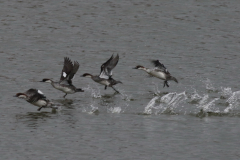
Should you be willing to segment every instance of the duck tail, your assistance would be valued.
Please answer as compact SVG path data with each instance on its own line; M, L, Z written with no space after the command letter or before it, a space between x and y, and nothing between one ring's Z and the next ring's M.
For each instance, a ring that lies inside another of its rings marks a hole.
M170 79L171 80L176 81L174 82L178 83L178 81L175 77L171 76Z
M122 82L120 81L116 81L116 85L117 83L121 83L122 85Z
M84 90L80 88L78 88L77 87L76 92L84 92Z
M109 79L111 83L111 86L115 85L119 83L123 83L120 81L118 81L114 80L111 76Z

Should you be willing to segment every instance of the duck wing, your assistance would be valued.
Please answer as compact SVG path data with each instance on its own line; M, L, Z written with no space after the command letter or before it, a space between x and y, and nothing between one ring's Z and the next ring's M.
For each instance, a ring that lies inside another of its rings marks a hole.
M78 70L79 68L79 63L76 61L74 61L74 64L72 69L68 77L67 78L68 83L71 84L72 84L72 80L74 77L74 76Z
M151 62L153 63L157 70L164 72L167 74L170 74L166 67L163 65L165 64L163 64L158 60L152 60Z
M69 79L69 76L73 70L74 67L72 61L67 57L65 57L64 60L64 65L62 70L60 79L59 83L63 83L61 82L66 81L66 83ZM75 73L71 76L73 77Z
M119 60L119 55L117 54L118 55L114 57L113 55L104 63L103 63L101 67L101 71L99 76L100 78L109 79L112 75L112 70L117 64Z
M40 99L46 99L46 98L43 93L39 90L35 89L29 89L29 90L24 93L28 96L28 97L27 101L32 103L38 101Z

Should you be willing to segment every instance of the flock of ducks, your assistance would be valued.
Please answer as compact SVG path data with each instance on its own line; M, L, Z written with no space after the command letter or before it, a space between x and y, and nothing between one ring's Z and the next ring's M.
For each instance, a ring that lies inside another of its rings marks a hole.
M72 62L68 57L64 57L64 65L62 70L60 79L58 82L54 82L54 81L48 78L44 78L41 82L50 83L54 88L59 90L65 93L66 94L62 97L64 98L69 94L73 94L77 92L84 92L84 90L80 88L75 87L72 83L72 80L74 77L79 68L79 63L76 61ZM107 87L111 87L115 92L120 93L113 86L119 83L123 83L120 81L118 81L112 78L113 74L112 73L113 68L116 66L119 60L119 55L117 54L116 56L112 55L106 62L101 65L101 70L99 75L95 75L95 76L88 73L83 74L82 77L88 77L92 79L94 81L105 86L105 90ZM19 98L24 99L28 102L38 107L38 111L39 111L43 108L50 108L57 109L57 107L52 102L48 100L40 90L36 89L30 89L23 93L18 93L14 96ZM166 67L158 60L153 60L152 63L154 64L155 68L149 69L139 65L133 68L133 69L137 69L142 70L146 72L151 76L164 80L164 84L163 87L167 86L168 88L169 86L168 81L172 80L178 83L178 80L170 74Z

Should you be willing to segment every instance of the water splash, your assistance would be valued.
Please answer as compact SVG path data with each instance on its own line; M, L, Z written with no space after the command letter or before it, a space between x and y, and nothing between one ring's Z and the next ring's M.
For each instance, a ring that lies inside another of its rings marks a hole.
M207 78L206 80L202 80L202 81L205 85L206 89L210 92L212 92L216 91L215 86L214 88L213 84L210 79Z
M87 113L92 114L98 114L99 112L99 111L98 107L97 107L93 105L89 106L91 107L91 111Z
M155 114L162 113L174 113L174 109L179 107L181 103L182 103L186 102L187 98L185 91L181 93L179 93L179 94L175 92L173 93L169 93L161 97L162 96L156 96L150 100L150 101L145 108L143 113L146 114L153 114L154 109L156 111ZM159 98L160 100L160 104L158 105L156 105L156 103ZM181 110L180 108L179 111Z
M231 98L230 96L226 102L230 103L228 104L232 104L235 103L239 98L240 100L240 91L238 91L234 92L231 96Z
M91 104L89 109L89 107L85 108L87 107L83 107L82 109L83 114L84 113L93 114L99 114L99 108L93 104Z
M147 114L152 114L152 108L154 107L155 103L156 100L159 99L159 96L157 96L152 99L150 101L145 108L144 112L142 113Z
M187 98L188 99L186 94L185 91L180 93L179 94L175 92L174 93L170 93L163 96L160 101L161 103L158 108L161 109L157 112L166 113L175 114L177 113L173 110L177 108L178 108L180 104L186 102ZM180 112L181 111L180 107L177 112Z
M201 106L197 108L202 108L200 107L207 103L209 96L208 94L204 94L200 101L198 106Z
M228 104L230 105L226 108L225 108L223 112L226 113L230 113L234 108L235 107L231 104Z
M168 106L177 107L180 103L185 101L186 99L187 101L187 97L185 91L184 92L177 94L176 92L175 95L168 104Z
M229 105L228 106L225 110L224 108L224 113L229 113L230 112L236 108L237 109L240 104L239 99L240 101L240 91L235 91L237 92L233 92L232 94L226 101Z
M169 93L165 95L161 97L161 98L160 102L164 103L168 103L172 100L174 96L176 96L177 93Z
M155 86L153 88L155 95L159 95L161 92L159 89L158 84L154 82L151 83Z
M207 90L211 90L214 91L215 89L211 81L209 80L211 79L207 79L205 82L206 88Z
M109 109L108 107L108 112L113 113L121 113L122 110L121 107L110 107Z
M89 87L83 88L83 89L87 91L91 92L91 96L95 98L101 98L102 97L101 94L99 87L97 90L93 88L89 85L87 86Z
M205 117L211 115L217 116L228 115L234 115L239 113L240 99L240 91L232 92L232 89L229 87L222 87L219 89L214 87L211 81L208 79L204 81L203 89L206 88L205 93L201 94L195 88L191 88L191 91L187 90L179 93L174 92L168 93L160 93L158 84L154 83L154 96L148 103L144 108L143 112L140 113L149 115L154 114L188 114L197 116L201 117ZM122 113L126 111L127 108L128 112L131 108L129 108L130 103L131 99L131 95L128 95L124 90L120 91L120 94L114 94L110 96L103 95L102 97L100 94L100 89L94 89L89 86L85 89L90 92L93 98L98 98L93 100L98 102L95 104L99 104L99 99L101 105L106 107L100 109L108 113ZM99 108L91 102L91 108L88 107L88 112L90 109L90 114L97 112L99 112Z
M218 93L220 94L222 99L224 99L232 95L233 94L231 88L229 87L225 88L221 87L221 92Z
M215 101L219 100L219 98L215 98L209 102L207 102L198 107L199 108L204 112L209 112L220 113L220 110L219 109L214 107L215 105Z
M121 90L120 93L122 99L126 101L131 101L131 95L126 94L124 90Z
M202 98L197 92L194 88L194 92L193 92L190 97L190 101L189 102L193 104L196 103L198 103Z

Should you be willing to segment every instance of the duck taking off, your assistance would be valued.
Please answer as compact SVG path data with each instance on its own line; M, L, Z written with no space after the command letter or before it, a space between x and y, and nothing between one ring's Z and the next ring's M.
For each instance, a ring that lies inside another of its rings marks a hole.
M133 68L134 69L144 70L146 72L150 75L158 78L164 80L164 84L163 86L164 88L166 84L167 87L169 87L168 82L170 80L172 80L176 82L177 84L178 82L178 81L175 77L171 76L171 75L165 66L158 60L153 60L152 62L155 66L156 67L152 69L146 68L144 67L139 65Z
M34 89L30 89L25 92L23 93L18 93L13 97L16 97L24 99L28 102L34 105L39 107L38 110L39 111L43 108L56 108L54 109L58 108L53 106L54 104L47 99L46 98L40 90Z
M55 82L50 79L48 79L46 78L39 82L42 82L51 83L52 86L57 89L65 93L66 93L63 97L65 98L67 94L72 94L78 92L83 92L85 91L80 88L76 88L72 83L72 80L77 71L78 71L79 67L79 63L76 61L75 60L73 65L72 61L67 57L65 57L64 60L64 65L61 74L60 80L59 82Z
M118 55L114 57L113 55L104 63L101 65L101 70L99 75L96 75L94 76L88 73L83 74L82 77L88 77L92 79L92 80L105 86L105 89L107 89L107 87L111 87L112 88L118 93L120 92L116 90L113 86L119 83L123 83L121 81L117 81L112 78L112 70L117 64L119 60L119 55L117 54Z

